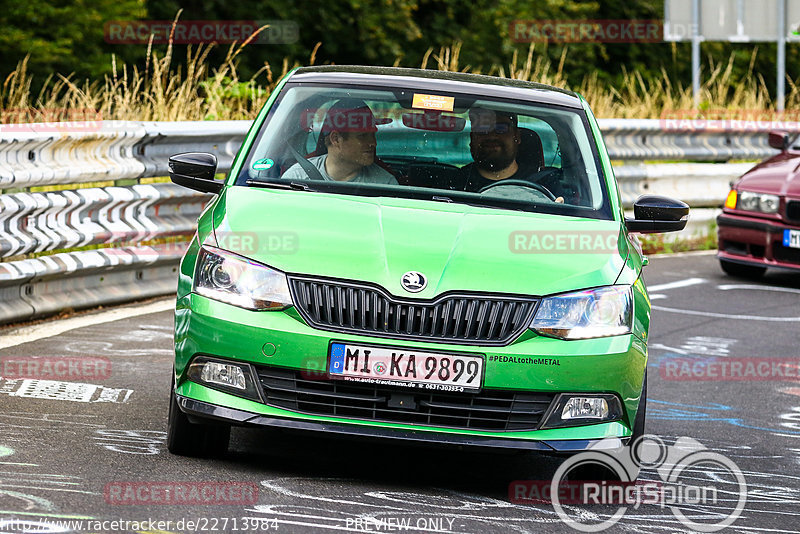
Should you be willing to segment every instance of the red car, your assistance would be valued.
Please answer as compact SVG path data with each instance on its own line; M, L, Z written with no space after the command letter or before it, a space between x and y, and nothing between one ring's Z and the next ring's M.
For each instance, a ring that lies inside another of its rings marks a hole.
M753 278L761 276L768 267L800 270L800 138L781 131L769 132L769 144L782 152L762 162L746 173L734 183L725 202L722 213L717 217L719 250L717 255L722 269L729 275Z

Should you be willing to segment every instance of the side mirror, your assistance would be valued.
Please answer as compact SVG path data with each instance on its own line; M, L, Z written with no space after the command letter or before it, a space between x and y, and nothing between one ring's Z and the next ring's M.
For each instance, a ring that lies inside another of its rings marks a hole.
M183 153L171 156L168 163L170 179L177 184L201 192L217 194L223 189L224 182L214 180L217 166L217 159L213 154L205 153Z
M666 197L654 195L643 195L634 204L634 219L626 218L625 222L629 232L646 233L655 233L679 231L684 229L688 220L689 206L684 202Z
M768 142L771 147L782 151L786 149L789 145L790 137L788 133L784 131L777 130L769 132L768 137Z

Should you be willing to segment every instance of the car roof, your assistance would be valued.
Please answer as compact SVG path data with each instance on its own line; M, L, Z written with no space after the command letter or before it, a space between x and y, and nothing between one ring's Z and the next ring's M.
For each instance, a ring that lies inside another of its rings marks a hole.
M396 88L401 84L418 89L463 92L467 91L477 97L505 98L558 105L576 108L582 108L581 100L576 93L544 84L520 80L490 76L457 72L390 67L326 65L298 68L288 82L330 83L341 84L366 84L377 86ZM397 77L405 78L401 83Z

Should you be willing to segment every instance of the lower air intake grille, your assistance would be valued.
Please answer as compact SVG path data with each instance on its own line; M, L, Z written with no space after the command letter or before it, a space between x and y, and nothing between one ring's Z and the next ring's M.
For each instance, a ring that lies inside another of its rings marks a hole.
M313 415L454 428L493 431L520 431L536 429L542 417L552 402L554 395L547 393L518 392L509 390L485 390L479 393L424 392L378 385L353 383L327 379L324 373L305 372L272 367L258 367L257 371L264 393L267 405Z

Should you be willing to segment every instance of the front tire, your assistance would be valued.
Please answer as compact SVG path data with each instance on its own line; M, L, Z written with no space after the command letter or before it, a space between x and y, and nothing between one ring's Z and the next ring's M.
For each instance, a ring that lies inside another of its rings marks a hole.
M741 278L754 279L760 278L766 271L766 267L743 264L720 259L720 267L728 275Z
M186 415L180 410L173 386L170 396L167 431L167 448L170 453L183 456L198 457L211 457L220 456L226 452L229 445L231 426L222 424L202 424L192 423Z
M647 399L647 371L645 371L643 382L642 391L639 404L634 422L630 443L633 444L645 434L646 413Z

